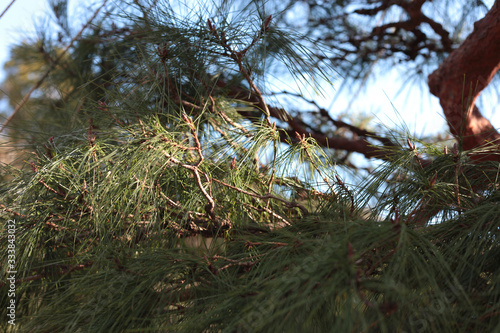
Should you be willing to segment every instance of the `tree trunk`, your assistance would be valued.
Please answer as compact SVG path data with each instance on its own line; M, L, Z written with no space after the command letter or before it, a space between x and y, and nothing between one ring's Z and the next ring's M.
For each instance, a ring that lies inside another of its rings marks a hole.
M451 132L456 138L461 140L464 149L468 150L479 146L499 143L500 135L490 122L484 118L475 104L477 98L481 92L490 82L500 67L500 0L496 0L490 11L483 18L474 24L474 30L460 46L450 54L446 60L428 78L430 92L439 98ZM500 160L500 156L489 154L486 159L493 160Z

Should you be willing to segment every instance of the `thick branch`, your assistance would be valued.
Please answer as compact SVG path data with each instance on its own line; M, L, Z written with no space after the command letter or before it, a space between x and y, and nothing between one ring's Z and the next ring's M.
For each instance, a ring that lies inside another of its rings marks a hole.
M395 149L399 146L387 138L381 137L375 133L364 130L340 121L336 121L328 116L335 126L348 128L352 133L362 137L352 139L339 136L329 136L320 131L312 132L305 127L302 122L289 117L286 122L289 128L279 131L280 137L283 142L291 141L295 143L298 142L295 133L312 137L321 147L343 150L350 152L355 152L363 154L366 158L375 158L385 160L391 160L391 149ZM233 98L249 102L260 109L264 109L265 102L261 100L256 95L241 87L233 86L229 88L228 95ZM281 115L284 111L276 107L266 106L272 118L282 119ZM255 116L252 112L246 111L240 111L240 114L250 120L255 120ZM425 166L429 164L428 160L418 157L420 165ZM382 143L380 146L375 145L368 140L369 137ZM219 81L218 84L221 87L226 87L225 82ZM319 112L324 117L326 110L320 108Z
M436 95L439 99L452 134L458 138L462 138L463 149L469 149L493 142L500 139L500 135L489 121L482 116L475 103L480 93L490 82L500 68L500 44L498 38L500 34L500 0L496 0L492 8L483 18L474 24L474 30L461 45L458 49L452 52L448 58L429 77L429 87L432 94Z
M344 150L350 152L355 152L363 154L366 158L376 158L386 160L390 158L388 151L381 147L375 146L364 138L356 139L349 139L342 137L329 136L321 134L311 133L301 126L296 126L294 130L288 130L280 131L280 137L283 142L290 141L290 138L293 143L299 142L295 137L295 133L305 134L315 139L318 144L323 147Z

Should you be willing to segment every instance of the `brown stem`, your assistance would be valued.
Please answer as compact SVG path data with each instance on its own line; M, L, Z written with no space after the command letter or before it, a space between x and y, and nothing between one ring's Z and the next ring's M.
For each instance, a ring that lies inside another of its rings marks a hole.
M16 0L12 0L11 2L4 10L0 15L0 18L3 17L3 16L13 4Z

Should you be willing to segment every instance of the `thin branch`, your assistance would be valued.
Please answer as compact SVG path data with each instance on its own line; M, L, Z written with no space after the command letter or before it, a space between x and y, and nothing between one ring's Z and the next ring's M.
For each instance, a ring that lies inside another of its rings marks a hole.
M0 15L0 19L2 18L5 13L6 13L16 0L12 0L11 2L4 10Z
M265 211L266 212L277 219L283 222L285 225L289 226L293 225L289 221L278 214L276 213L272 210L268 208L263 207L261 208L255 207L249 204L245 203L240 203L243 205L250 208L255 210L259 212Z

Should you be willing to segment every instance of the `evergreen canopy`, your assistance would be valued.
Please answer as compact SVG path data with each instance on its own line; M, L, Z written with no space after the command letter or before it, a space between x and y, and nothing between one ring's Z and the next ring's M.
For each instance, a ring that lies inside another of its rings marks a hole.
M15 291L15 327L8 322L11 311L3 305L0 326L7 331L46 332L492 332L500 329L500 217L497 162L480 160L486 148L463 152L460 143L452 147L436 147L406 136L394 137L392 148L373 148L388 158L359 185L347 184L338 174L330 150L319 147L315 139L275 126L291 115L268 102L275 74L286 68L302 90L320 89L332 75L309 48L295 42L300 37L273 24L273 14L257 1L243 7L228 3L192 6L160 1L125 3L118 9L98 14L79 39L72 40L64 13L54 0L54 13L64 33L58 40L74 44L68 53L50 35L16 49L22 62L49 74L40 85L42 92L31 99L22 111L26 116L16 124L34 144L36 150L24 167L4 166L0 194L2 247L16 252L2 251L2 304L10 304L12 285Z

